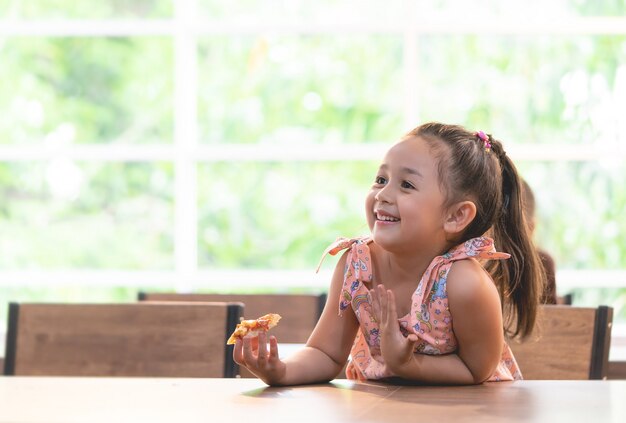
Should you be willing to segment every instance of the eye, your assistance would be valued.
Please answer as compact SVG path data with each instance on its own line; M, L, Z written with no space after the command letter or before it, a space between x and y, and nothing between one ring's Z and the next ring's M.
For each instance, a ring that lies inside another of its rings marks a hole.
M375 184L382 185L386 184L387 181L385 177L381 176L377 176L375 179Z
M403 181L401 184L401 187L405 189L415 189L415 187L411 183L407 181Z

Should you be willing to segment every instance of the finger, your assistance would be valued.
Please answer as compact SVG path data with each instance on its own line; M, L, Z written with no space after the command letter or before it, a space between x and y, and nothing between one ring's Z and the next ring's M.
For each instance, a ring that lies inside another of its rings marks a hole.
M371 290L369 290L369 294L371 303L371 311L373 316L377 322L380 322L381 313L380 310L380 303L378 297L378 293L373 289Z
M258 345L257 362L260 367L263 367L267 361L268 351L267 352L266 332L260 332L257 338L259 339L257 341Z
M379 301L380 301L381 323L386 324L388 321L388 302L387 293L385 288L382 284L378 287Z
M386 306L386 295L387 297L386 291L387 291L384 285L380 285L377 287L379 300L380 301L382 306Z
M249 367L254 365L256 368L256 361L254 355L252 351L251 343L251 339L248 337L244 337L243 340L243 357L245 365Z
M239 339L237 339L234 346L233 353L233 358L236 363L240 365L243 365L243 342Z
M389 321L392 321L397 319L398 318L396 308L395 297L393 291L389 290L386 292L387 306L387 317Z
M259 343L258 336L249 336L248 338L250 341L250 345L253 352L257 352L259 348Z
M276 337L274 336L270 336L270 344L269 357L270 361L279 359L278 345L278 342Z
M372 304L374 304L378 306L378 295L375 289L375 288L368 290L368 293Z
M417 335L413 334L409 334L406 338L408 342L406 343L407 347L407 352L410 353L414 351L415 349L415 344L417 343L418 339Z

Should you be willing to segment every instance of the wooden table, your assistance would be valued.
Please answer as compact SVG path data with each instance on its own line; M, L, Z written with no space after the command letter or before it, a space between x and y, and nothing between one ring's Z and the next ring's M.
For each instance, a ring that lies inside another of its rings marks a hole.
M294 387L272 388L255 379L207 379L0 377L0 422L232 422L352 422L498 422L626 422L626 381L529 381L494 383L463 387L430 387L400 386L339 380L326 384Z

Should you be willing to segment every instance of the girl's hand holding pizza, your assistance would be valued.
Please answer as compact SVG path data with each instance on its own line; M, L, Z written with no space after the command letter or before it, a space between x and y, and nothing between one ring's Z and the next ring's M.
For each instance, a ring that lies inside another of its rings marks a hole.
M248 370L268 384L280 384L286 373L286 365L279 359L278 350L278 342L275 336L271 336L269 340L269 351L268 349L266 332L260 332L256 337L246 337L236 340L234 350L234 359L236 363L247 368Z
M278 350L278 345L276 337L271 336L269 340L269 351L267 343L267 331L278 324L281 316L277 314L271 313L252 320L242 320L237 326L227 343L230 344L235 344L233 355L235 362L240 365L245 367L254 374L268 384L278 384L284 376L286 372L286 365L279 359Z

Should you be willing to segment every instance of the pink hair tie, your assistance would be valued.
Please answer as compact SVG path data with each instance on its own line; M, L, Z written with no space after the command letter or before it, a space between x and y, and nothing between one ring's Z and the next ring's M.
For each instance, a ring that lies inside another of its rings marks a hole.
M475 133L475 134L479 139L483 141L484 147L486 151L490 151L491 147L491 143L488 135L486 134L481 130L480 130Z

